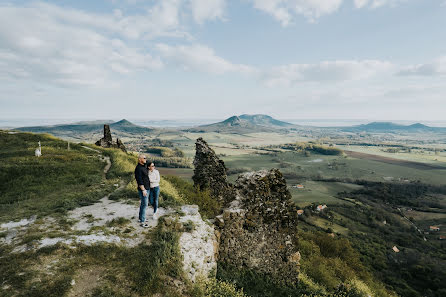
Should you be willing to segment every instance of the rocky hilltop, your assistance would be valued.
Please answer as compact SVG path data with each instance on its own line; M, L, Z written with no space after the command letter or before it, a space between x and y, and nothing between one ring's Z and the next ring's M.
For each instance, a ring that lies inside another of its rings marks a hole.
M297 235L297 210L291 201L291 195L286 186L286 182L280 171L276 169L247 173L240 175L234 186L227 181L226 168L223 161L218 158L215 153L203 139L199 138L196 143L197 150L194 162L195 168L193 180L196 186L203 190L209 188L216 199L225 202L221 214L215 219L216 235L219 247L218 261L237 268L243 268L254 269L259 272L272 277L276 280L291 285L296 285L298 281L300 254L296 247Z

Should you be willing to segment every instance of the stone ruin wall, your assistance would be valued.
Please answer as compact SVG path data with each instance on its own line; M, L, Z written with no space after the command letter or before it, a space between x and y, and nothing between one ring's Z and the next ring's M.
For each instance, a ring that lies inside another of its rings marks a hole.
M226 196L227 197L215 196L219 199L226 202L221 214L215 218L216 237L218 242L218 261L229 264L239 269L251 269L272 277L276 280L292 285L298 282L300 254L296 247L297 240L297 209L291 201L291 195L287 188L285 179L278 169L266 170L241 174L234 185L230 185L227 180L225 163L217 157L215 153L202 138L198 138L197 143L197 153L195 159L194 183L202 189L209 186L213 193Z
M104 137L99 140L95 143L96 146L100 146L106 148L118 148L125 152L127 152L127 151L124 145L120 139L118 138L116 139L116 143L113 143L112 137L110 129L110 126L105 124L104 127Z

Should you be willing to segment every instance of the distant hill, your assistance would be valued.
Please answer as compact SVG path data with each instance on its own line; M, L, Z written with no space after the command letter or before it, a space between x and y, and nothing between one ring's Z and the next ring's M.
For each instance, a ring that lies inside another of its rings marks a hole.
M409 125L402 125L390 122L371 122L371 123L355 126L343 128L341 129L344 131L361 132L359 131L374 132L415 132L413 133L420 132L446 132L446 128L436 127L430 127L420 123Z
M257 114L253 115L244 114L238 117L242 120L245 120L253 124L266 126L285 127L290 127L294 126L293 124L275 119L270 116L261 114Z
M111 123L104 121L97 121L72 124L68 124L48 126L37 126L16 128L15 130L37 133L48 133L58 137L73 139L88 140L96 140L100 138L103 133L103 125L109 123L112 133L120 138L124 137L129 134L150 134L155 129L139 126L134 124L125 119L122 120L117 122Z
M91 121L81 121L73 123L73 124L80 125L98 124L111 124L115 122L112 120L93 120Z
M280 129L284 129L288 128L295 127L295 125L275 119L270 116L261 114L257 114L253 115L244 114L239 116L233 116L223 121L211 124L198 126L193 128L187 129L187 131L194 132L211 132L234 133L242 133L265 132L276 132Z
M110 123L110 127L112 131L120 132L124 132L132 134L137 134L148 133L154 130L154 129L137 125L136 125L125 119L122 120L111 124Z

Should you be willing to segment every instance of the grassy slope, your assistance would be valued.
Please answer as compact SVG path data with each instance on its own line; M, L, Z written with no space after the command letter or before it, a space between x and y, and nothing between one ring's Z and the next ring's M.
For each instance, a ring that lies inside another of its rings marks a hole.
M104 180L102 176L105 163L99 158L97 153L86 149L77 144L70 144L70 150L67 149L67 142L60 140L48 135L25 133L11 134L0 132L0 191L0 222L25 218L34 215L41 216L54 213L63 213L68 210L80 206L89 204L101 198L112 189L112 185L117 179ZM38 141L42 142L42 156L38 158L33 155Z

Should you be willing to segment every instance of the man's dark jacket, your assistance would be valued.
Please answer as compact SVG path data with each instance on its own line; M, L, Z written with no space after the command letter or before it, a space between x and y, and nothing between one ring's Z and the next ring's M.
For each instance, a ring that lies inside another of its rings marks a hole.
M135 178L138 185L138 189L140 189L140 185L144 185L144 188L147 190L151 189L150 188L150 183L148 175L148 170L146 166L147 165L142 165L138 163L138 164L135 169Z

